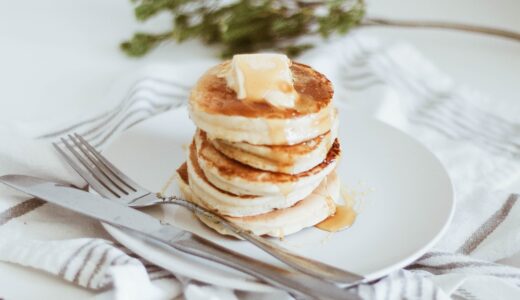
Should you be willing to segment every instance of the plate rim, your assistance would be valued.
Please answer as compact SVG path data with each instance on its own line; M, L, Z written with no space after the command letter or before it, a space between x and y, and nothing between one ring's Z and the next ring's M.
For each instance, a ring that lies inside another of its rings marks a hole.
M399 128L384 122L374 117L364 116L361 118L366 118L373 122L379 123L379 125L384 126L405 136L411 141L428 153L441 168L440 169L443 175L447 180L449 190L450 208L449 213L443 225L434 237L422 247L406 258L400 261L390 265L378 271L375 271L364 276L369 280L375 280L388 275L394 271L405 267L422 256L437 244L444 235L450 226L454 216L456 207L456 196L454 190L453 182L445 166L435 154L423 143ZM349 108L344 106L337 105L338 109L353 111Z

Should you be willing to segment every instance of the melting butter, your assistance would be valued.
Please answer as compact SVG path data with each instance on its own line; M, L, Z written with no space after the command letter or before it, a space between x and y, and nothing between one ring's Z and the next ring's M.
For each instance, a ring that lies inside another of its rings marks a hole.
M238 99L264 100L274 106L287 108L294 107L298 95L294 88L292 74L290 68L291 62L287 56L280 54L272 54L265 53L261 54L246 54L234 55L228 70L223 74L229 87L235 91Z

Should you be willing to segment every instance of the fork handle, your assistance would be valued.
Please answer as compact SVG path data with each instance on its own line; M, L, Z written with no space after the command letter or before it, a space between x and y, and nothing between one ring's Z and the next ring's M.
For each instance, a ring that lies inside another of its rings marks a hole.
M219 263L238 270L258 278L265 282L283 289L293 294L305 297L307 299L360 299L358 296L334 284L303 273L291 271L274 266L223 247L199 236L191 234L180 240L174 240L167 242L168 245L186 253L190 254Z
M355 286L366 281L364 277L354 273L305 257L296 254L264 238L257 236L249 231L245 230L214 213L196 204L186 200L173 196L166 199L161 203L179 205L189 209L196 214L200 214L220 224L242 238L250 242L261 249L289 266L306 274L340 284L345 287Z

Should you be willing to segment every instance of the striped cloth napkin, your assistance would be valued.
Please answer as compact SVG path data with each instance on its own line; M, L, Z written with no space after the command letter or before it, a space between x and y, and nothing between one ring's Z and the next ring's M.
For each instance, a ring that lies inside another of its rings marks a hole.
M301 60L323 72L334 82L337 105L348 105L365 114L374 116L412 135L435 153L447 168L455 186L457 207L453 221L446 235L433 249L411 265L373 283L360 286L355 289L364 299L509 299L520 299L520 269L495 262L520 251L520 207L517 203L518 196L506 187L520 176L520 106L503 106L484 97L474 90L456 83L433 66L412 47L405 45L383 45L368 37L352 35L307 53ZM77 285L100 292L100 296L121 299L171 299L180 295L187 299L292 299L287 293L257 294L239 292L202 284L170 273L136 256L105 233L98 223L35 199L29 199L0 185L0 260L10 262L45 271ZM49 143L69 133L79 132L99 148L103 148L122 131L148 118L184 104L190 87L202 71L215 61L205 61L181 66L151 66L121 80L109 94L107 103L119 103L115 107L76 124L41 134L42 128L17 127L12 124L0 124L0 136L10 142L0 148L0 173L23 173L70 182L80 187L86 185L56 156Z

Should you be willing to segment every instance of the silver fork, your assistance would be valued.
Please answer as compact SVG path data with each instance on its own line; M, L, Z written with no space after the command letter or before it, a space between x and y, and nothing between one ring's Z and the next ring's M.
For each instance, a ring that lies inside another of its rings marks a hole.
M54 143L55 148L78 173L89 183L91 187L103 197L116 200L133 208L138 208L161 204L173 204L182 206L197 214L201 214L213 221L218 222L226 228L286 264L303 273L348 287L359 284L365 281L364 277L293 253L266 239L255 235L226 220L218 215L204 208L193 203L175 196L165 198L142 187L123 173L112 164L82 137L78 134L67 135L73 146L63 137L61 141L65 147L73 156L66 153L58 144Z

